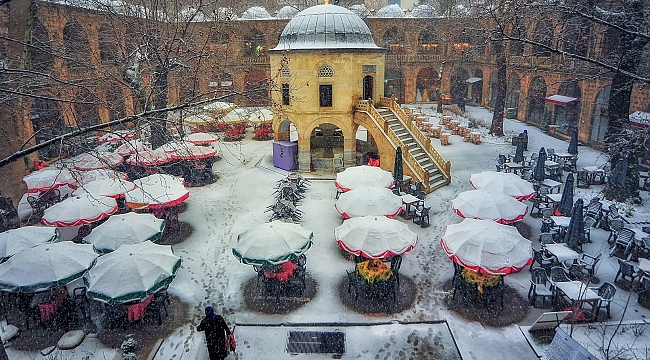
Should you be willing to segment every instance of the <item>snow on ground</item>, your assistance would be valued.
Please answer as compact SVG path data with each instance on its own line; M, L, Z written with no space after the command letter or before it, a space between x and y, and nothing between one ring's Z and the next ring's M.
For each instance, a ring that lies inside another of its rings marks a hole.
M202 317L204 306L213 305L229 324L243 324L237 328L238 349L236 358L287 357L284 351L287 329L279 325L314 323L425 322L446 320L464 359L538 359L517 325L500 328L489 328L475 322L469 322L446 308L443 302L446 293L440 286L452 277L454 267L438 244L446 225L463 220L451 212L450 201L460 192L472 189L468 181L470 173L493 169L498 155L514 152L514 147L508 142L486 136L486 141L479 146L464 142L457 136L451 136L451 146L442 147L435 138L432 143L445 159L452 161L452 184L427 195L426 203L431 209L431 227L423 229L407 221L411 229L419 235L419 244L405 256L400 273L414 280L418 289L416 303L410 310L388 316L358 314L344 307L337 294L337 286L354 264L340 255L333 231L343 221L334 208L336 190L332 178L306 175L312 182L299 208L304 212L302 226L314 232L314 244L306 254L308 273L318 283L317 295L301 308L287 315L271 315L256 313L246 308L242 294L243 284L256 275L251 266L240 264L230 251L238 234L268 220L269 214L263 210L274 201L272 192L276 181L286 176L288 172L272 167L271 142L252 141L251 134L241 143L218 143L223 159L214 164L214 170L220 178L214 183L200 188L192 188L187 210L180 214L180 220L189 223L194 230L190 237L174 247L175 253L183 257L183 266L168 291L189 304L188 325L175 331L163 344L156 359L207 359L203 336L194 329ZM348 333L346 358L363 358L376 353L378 358L392 358L387 353L397 354L404 340L401 328L363 327L359 330L345 329ZM541 145L565 152L568 143L545 135L537 129L517 121L505 120L506 136L512 136L528 128L530 151L537 151ZM618 268L615 258L607 258L607 231L592 229L592 243L583 246L586 253L606 252L598 273L602 281L612 281ZM650 310L637 306L636 295L619 289L612 306L612 321L621 319L627 298L631 296L624 320L636 320L650 316ZM525 270L506 277L506 284L516 289L522 297L526 296L529 286L529 272ZM599 151L582 146L577 167L602 164L607 160ZM538 240L540 220L527 216L523 221L532 228L533 247L539 248ZM489 123L492 114L485 109L467 106L468 113ZM648 221L650 217L648 207L638 206L631 221ZM518 325L531 325L544 309L531 308L528 316ZM587 201L602 188L595 186L588 190L577 189L576 198L582 196ZM9 358L17 359L39 358L34 354L17 353L8 348ZM278 325L267 327L248 327L244 324ZM424 108L425 113L437 116L431 108ZM301 355L308 358L325 358L321 355ZM382 348L387 349L381 355L376 352ZM465 124L468 119L458 118Z

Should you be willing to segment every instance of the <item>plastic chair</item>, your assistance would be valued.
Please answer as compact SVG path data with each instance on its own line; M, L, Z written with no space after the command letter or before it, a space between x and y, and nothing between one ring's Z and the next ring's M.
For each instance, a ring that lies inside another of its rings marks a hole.
M544 270L549 271L553 265L554 261L554 259L545 257L543 251L532 248L533 254L533 260L530 266L529 270L533 271L532 270L535 263L538 263Z
M572 280L568 277L567 272L564 267L560 266L553 266L550 271L550 273L549 280L552 286L552 290L555 291L555 284L558 282L568 282Z
M399 271L401 267L402 260L402 256L400 255L397 255L390 257L389 262L390 260L390 265L391 271L393 275L391 276L395 277L396 283L397 288L399 288L400 282Z
M538 189L535 196L532 200L533 203L530 211L532 217L534 209L536 208L538 209L537 213L538 217L541 213L542 209L547 208L548 208L549 204L549 202L547 196L549 193L549 189L544 187Z
M576 186L579 188L589 188L590 186L589 176L587 171L581 170L577 172L576 181Z
M597 265L602 258L603 254L601 253L595 256L595 257L591 255L586 253L581 253L581 257L578 261L578 263L584 266L584 270L588 273L590 279L595 276L595 269Z
M555 243L554 234L550 233L541 233L539 239L540 244L544 247L549 244L553 244Z
M531 283L530 288L528 293L528 297L530 304L534 306L536 302L537 296L542 297L542 306L544 305L546 298L549 298L552 303L553 294L548 285L547 286L548 279L547 274L545 269L541 268L534 268L532 270L530 282Z
M607 312L607 317L610 318L610 305L615 295L616 291L616 287L612 283L608 282L604 282L602 285L596 288L589 288L596 292L601 298L597 311L602 308L606 308Z
M633 265L618 258L619 268L614 280L614 284L618 280L619 276L625 281L628 277L630 285L632 285L635 279L638 275Z
M614 245L611 249L609 256L613 256L618 253L621 253L625 258L630 253L634 242L635 232L627 228L623 228L618 231L618 235Z
M592 242L590 238L590 234L591 228L595 226L596 222L597 222L596 219L590 216L586 216L584 219L584 224L583 222L584 228L584 232L587 240L586 241L590 243Z
M555 161L555 152L554 148L546 148L547 158L551 161Z
M610 219L609 222L610 233L608 238L607 241L610 245L613 245L617 240L619 231L624 228L625 222L621 219Z
M362 285L363 287L362 280L356 273L357 272L349 272L347 269L346 272L348 279L348 289L347 291L349 295L354 289L355 302L359 299L358 298L359 293L361 290Z
M424 228L428 227L430 222L429 213L431 207L425 207L420 210L416 210L415 213L415 217L413 217L413 223L420 225L420 227Z

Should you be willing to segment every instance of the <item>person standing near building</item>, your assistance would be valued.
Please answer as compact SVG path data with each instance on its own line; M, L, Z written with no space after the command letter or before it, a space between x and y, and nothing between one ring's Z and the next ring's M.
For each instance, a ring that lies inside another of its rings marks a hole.
M205 331L206 343L210 360L222 360L229 355L229 351L226 347L226 342L230 335L230 330L222 316L214 314L214 309L210 306L205 307L205 317L201 322L197 328L197 331Z
M522 139L523 147L524 151L528 151L528 134L526 129L524 129L522 135Z

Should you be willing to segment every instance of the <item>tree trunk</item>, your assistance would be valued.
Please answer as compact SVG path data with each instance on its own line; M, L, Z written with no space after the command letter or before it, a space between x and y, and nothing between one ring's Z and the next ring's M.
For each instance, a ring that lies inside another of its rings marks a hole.
M26 105L23 98L14 98L9 102L0 106L0 158L5 158L18 151L29 136L23 122L29 119L24 110ZM31 31L30 27L32 14L32 2L28 0L14 0L7 4L9 20L8 32L7 37L15 39L21 39L26 43L31 42ZM22 179L25 174L26 165L21 160L0 168L0 187L2 191L2 196L11 198L16 208L22 196L26 191L26 187ZM23 45L17 42L7 41L7 55L10 67L24 69L28 66L30 53ZM0 360L8 359L4 349L0 346ZM15 86L21 86L20 82Z
M621 72L615 72L612 80L610 96L608 105L609 121L605 136L605 140L608 145L607 149L612 167L616 165L615 161L627 151L631 154L628 165L628 176L624 188L616 191L608 185L605 190L606 196L613 197L618 201L623 202L631 198L635 198L639 196L638 146L635 132L631 130L629 119L630 100L634 84L633 80L622 72L635 73L642 59L644 45L648 43L647 39L634 34L634 30L647 28L647 23L644 17L643 1L631 1L625 7L627 16L624 24L618 24L632 32L623 32L615 55L620 59L619 66Z
M168 88L168 81L169 69L166 64L158 64L156 67L155 81L153 86L154 98L154 109L162 109L167 106ZM155 116L150 123L151 135L151 143L154 150L168 141L167 120L167 113L162 113Z
M502 36L497 32L495 32L497 39L492 42L492 44L497 55L496 60L497 73L498 77L497 84L497 95L495 100L493 117L489 134L496 136L503 136L504 106L506 95L507 86L506 71L506 60L505 56Z

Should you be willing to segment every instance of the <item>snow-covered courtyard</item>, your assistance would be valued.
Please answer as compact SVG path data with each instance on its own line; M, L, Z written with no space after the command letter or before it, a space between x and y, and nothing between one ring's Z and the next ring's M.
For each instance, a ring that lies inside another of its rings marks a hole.
M483 143L477 146L455 135L451 137L449 146L440 146L439 140L432 139L433 145L445 159L452 161L452 183L427 195L426 205L431 207L431 227L423 228L401 218L420 237L417 246L404 255L400 275L414 282L417 292L414 305L405 311L393 314L359 314L344 305L339 296L338 287L355 264L343 255L334 237L334 229L344 221L334 208L336 192L333 175L303 174L311 183L299 208L304 213L301 225L314 233L313 245L306 253L308 274L317 285L315 296L298 309L284 315L262 314L248 308L243 297L243 285L257 275L249 265L241 264L232 253L238 234L268 220L271 215L264 210L274 202L273 192L276 182L289 173L272 165L271 141L253 141L251 132L242 142L217 144L222 159L212 167L219 180L206 186L191 188L186 211L180 214L180 221L190 224L193 230L187 239L173 246L174 253L182 257L182 266L168 292L188 305L187 323L162 342L154 359L208 359L202 333L195 331L206 305L211 305L222 314L231 327L236 324L237 351L228 358L247 359L280 359L297 357L285 351L288 330L320 328L329 331L339 330L346 333L346 351L342 358L390 359L399 358L431 358L426 346L445 351L434 353L443 358L455 358L458 350L463 359L536 359L543 355L544 345L531 345L519 326L530 326L547 309L528 307L528 313L520 323L500 328L487 327L468 320L447 308L444 300L450 290L443 285L453 277L453 265L439 244L446 226L463 220L450 209L450 201L461 192L473 189L468 181L470 174L495 169L497 155L515 153L509 138L527 129L529 136L528 149L535 153L541 146L565 152L568 142L553 138L521 122L505 119L506 138L492 138L483 127ZM603 252L604 256L597 270L599 280L613 282L618 268L617 257L609 257L608 232L593 228L591 232L592 243L584 244L583 251L593 255ZM648 321L650 310L637 305L637 292L628 292L619 287L612 304L610 321ZM96 353L92 359L104 359L110 352L90 337L75 353L55 352L65 359L87 359L81 348ZM505 277L505 283L525 300L530 286L530 272L525 269ZM577 167L604 164L608 159L599 151L581 145ZM632 224L650 221L649 193L642 192L643 204L634 206L633 215L628 219ZM539 248L540 219L527 215L523 221L531 230L532 247ZM648 344L647 335L631 339L628 332L617 346L629 345L643 349ZM487 109L467 106L467 114L489 124L492 115ZM602 190L602 184L586 189L575 188L575 199L582 197L587 202ZM10 359L42 358L38 353L12 350L10 342L7 349ZM326 355L298 355L304 358L324 359L332 356ZM596 344L588 336L582 335L580 342ZM424 107L423 112L435 116L435 109ZM592 354L602 357L597 348L591 346ZM468 119L458 117L466 125ZM592 332L599 332L597 323Z

